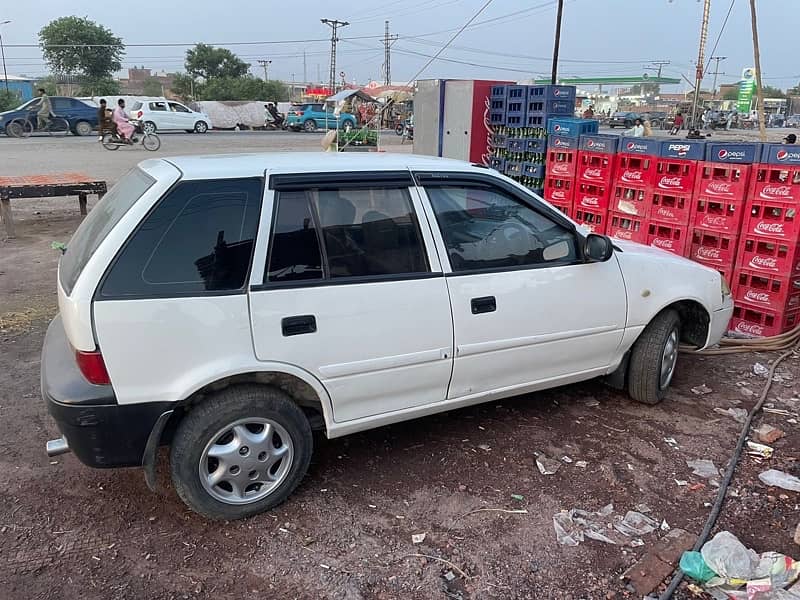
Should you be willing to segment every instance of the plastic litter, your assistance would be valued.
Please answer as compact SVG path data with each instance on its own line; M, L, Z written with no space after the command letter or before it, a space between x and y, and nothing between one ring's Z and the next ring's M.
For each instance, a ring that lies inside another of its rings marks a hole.
M770 469L759 474L759 478L765 485L779 487L791 491L800 492L800 479L785 472L773 469Z
M754 374L765 377L769 374L769 369L761 363L756 362L753 366L753 370Z
M704 478L719 477L719 471L711 460L703 459L696 459L694 460L687 461L687 466L693 469L693 474Z
M704 544L700 551L704 560L710 569L722 577L747 581L753 577L758 561L758 556L754 551L747 548L731 533L726 530L718 533L709 541Z
M613 504L608 504L596 512L591 512L580 509L563 510L552 517L557 540L560 544L568 546L577 546L587 538L610 544L617 544L617 542L606 534L608 530L604 522L613 514L614 509Z
M747 444L748 449L747 452L748 455L758 458L764 458L766 459L771 458L774 452L773 448L767 445L758 443L752 441L748 441Z
M622 520L613 524L614 529L629 537L640 536L656 530L659 526L658 522L639 512L632 511L628 511Z
M748 413L747 409L737 408L730 408L726 409L718 408L714 408L714 411L720 414L732 417L736 422L744 423L747 417Z
M685 551L681 557L679 566L687 576L699 582L704 583L718 575L707 565L700 552L690 551Z
M518 501L522 501L524 500L524 496L519 494L511 494L511 498Z
M549 458L543 455L539 455L536 459L536 463L539 470L541 474L546 475L551 475L556 473L559 469L561 465L560 461Z
M575 462L575 466L579 468L585 468L588 466L588 462L586 461L580 460Z
M691 392L696 395L705 395L709 394L713 392L713 390L704 384L703 385L691 388Z
M414 544L418 544L422 543L425 539L426 537L426 533L422 533L420 534L412 534L412 543Z

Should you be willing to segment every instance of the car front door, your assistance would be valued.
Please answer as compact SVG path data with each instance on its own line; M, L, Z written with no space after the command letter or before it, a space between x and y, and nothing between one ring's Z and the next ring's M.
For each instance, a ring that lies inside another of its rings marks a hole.
M345 174L272 175L267 191L250 293L251 320L256 358L262 361L288 363L313 374L324 385L332 400L334 421L343 422L445 400L452 367L453 329L447 287L432 239L432 234L421 214L421 205L409 173L357 173Z
M169 102L170 118L174 124L174 128L185 130L193 130L195 123L195 115L188 107L176 102Z
M445 270L452 307L456 350L449 399L517 389L523 392L602 374L611 363L621 341L626 321L626 291L616 257L604 263L587 263L582 260L581 237L570 222L508 183L489 183L493 178L460 180L457 176L419 175L429 201L429 218L440 226L435 233L443 260L450 260Z

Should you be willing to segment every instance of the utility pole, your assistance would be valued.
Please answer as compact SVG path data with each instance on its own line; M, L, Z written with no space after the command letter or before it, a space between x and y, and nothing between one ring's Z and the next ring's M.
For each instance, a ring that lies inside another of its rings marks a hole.
M308 83L307 70L306 55L306 51L304 47L303 54L303 82L306 86Z
M555 35L553 55L551 78L551 84L556 84L557 78L557 71L560 42L561 29L564 0L558 0L558 5L556 26Z
M2 33L0 33L0 53L2 56L2 62L3 70L5 85L6 92L9 93L9 89L8 76L6 67L6 63L4 53L4 48L2 38ZM0 21L0 27L1 27L12 22L9 20Z
M391 83L391 54L390 50L393 43L398 39L398 35L390 35L389 30L389 21L385 20L385 29L384 44L385 48L384 71L384 85L389 86Z
M752 31L754 54L754 61L756 81L757 104L760 138L760 142L766 142L766 129L763 98L763 91L760 64L760 51L759 47L756 8L755 0L750 0Z
M272 61L270 60L263 59L259 59L258 61L257 59L258 64L262 66L264 70L264 78L265 82L269 81L268 76L268 68Z
M664 66L671 64L671 61L667 60L663 61L650 61L653 66L651 67L645 66L644 69L647 70L652 70L657 72L657 78L661 79L663 65Z
M338 28L348 26L350 22L326 19L321 19L321 23L328 25L331 29L331 46L330 61L329 80L330 92L335 94L336 76L336 48L338 40L337 33Z
M704 7L699 46L698 59L696 66L696 76L694 92L694 97L692 105L692 111L691 126L696 129L696 122L698 103L700 100L701 84L703 76L705 57L705 46L707 41L707 37L710 8L710 0L704 0Z
M717 95L717 90L716 86L717 82L717 76L726 74L719 71L719 65L721 61L726 59L728 57L720 56L713 56L709 59L716 61L715 69L712 74L714 75L712 89L713 98L716 99Z

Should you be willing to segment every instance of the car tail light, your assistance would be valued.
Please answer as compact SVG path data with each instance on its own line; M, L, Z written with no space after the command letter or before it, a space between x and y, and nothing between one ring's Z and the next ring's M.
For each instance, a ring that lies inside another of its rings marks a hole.
M77 364L81 372L88 382L97 385L110 385L110 379L101 353L98 351L87 352L76 350L75 353Z
M143 112L142 111L138 111L137 114L137 118L139 119L143 116Z
M295 111L294 115L299 117L303 116L303 113L301 112Z

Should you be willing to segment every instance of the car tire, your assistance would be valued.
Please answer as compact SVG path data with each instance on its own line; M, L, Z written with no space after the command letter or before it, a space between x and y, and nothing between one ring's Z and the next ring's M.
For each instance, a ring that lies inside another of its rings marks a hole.
M72 131L74 135L79 136L84 136L91 135L93 131L93 127L89 122L85 121L78 121L75 125Z
M208 130L208 124L203 121L198 121L195 125L193 130L197 133L202 134L206 133Z
M342 129L347 133L351 131L354 127L354 123L350 120L346 120L343 124Z
M313 449L312 429L304 413L290 397L278 389L260 386L244 385L227 388L218 392L192 408L178 425L170 450L170 466L173 483L180 498L194 511L211 519L222 520L235 520L255 515L281 504L297 487L308 469ZM265 432L269 433L266 438L259 439Z
M151 121L145 121L142 125L142 131L145 133L149 133L151 134L156 132L157 131L157 127L155 123Z
M316 131L317 129L317 125L314 119L307 119L303 124L303 129L307 132L312 133Z
M628 391L631 398L641 403L653 405L659 403L665 396L675 370L680 340L680 319L677 311L669 309L661 312L648 324L632 348L628 371Z
M609 128L614 129L615 127L615 125L611 124L609 124Z

